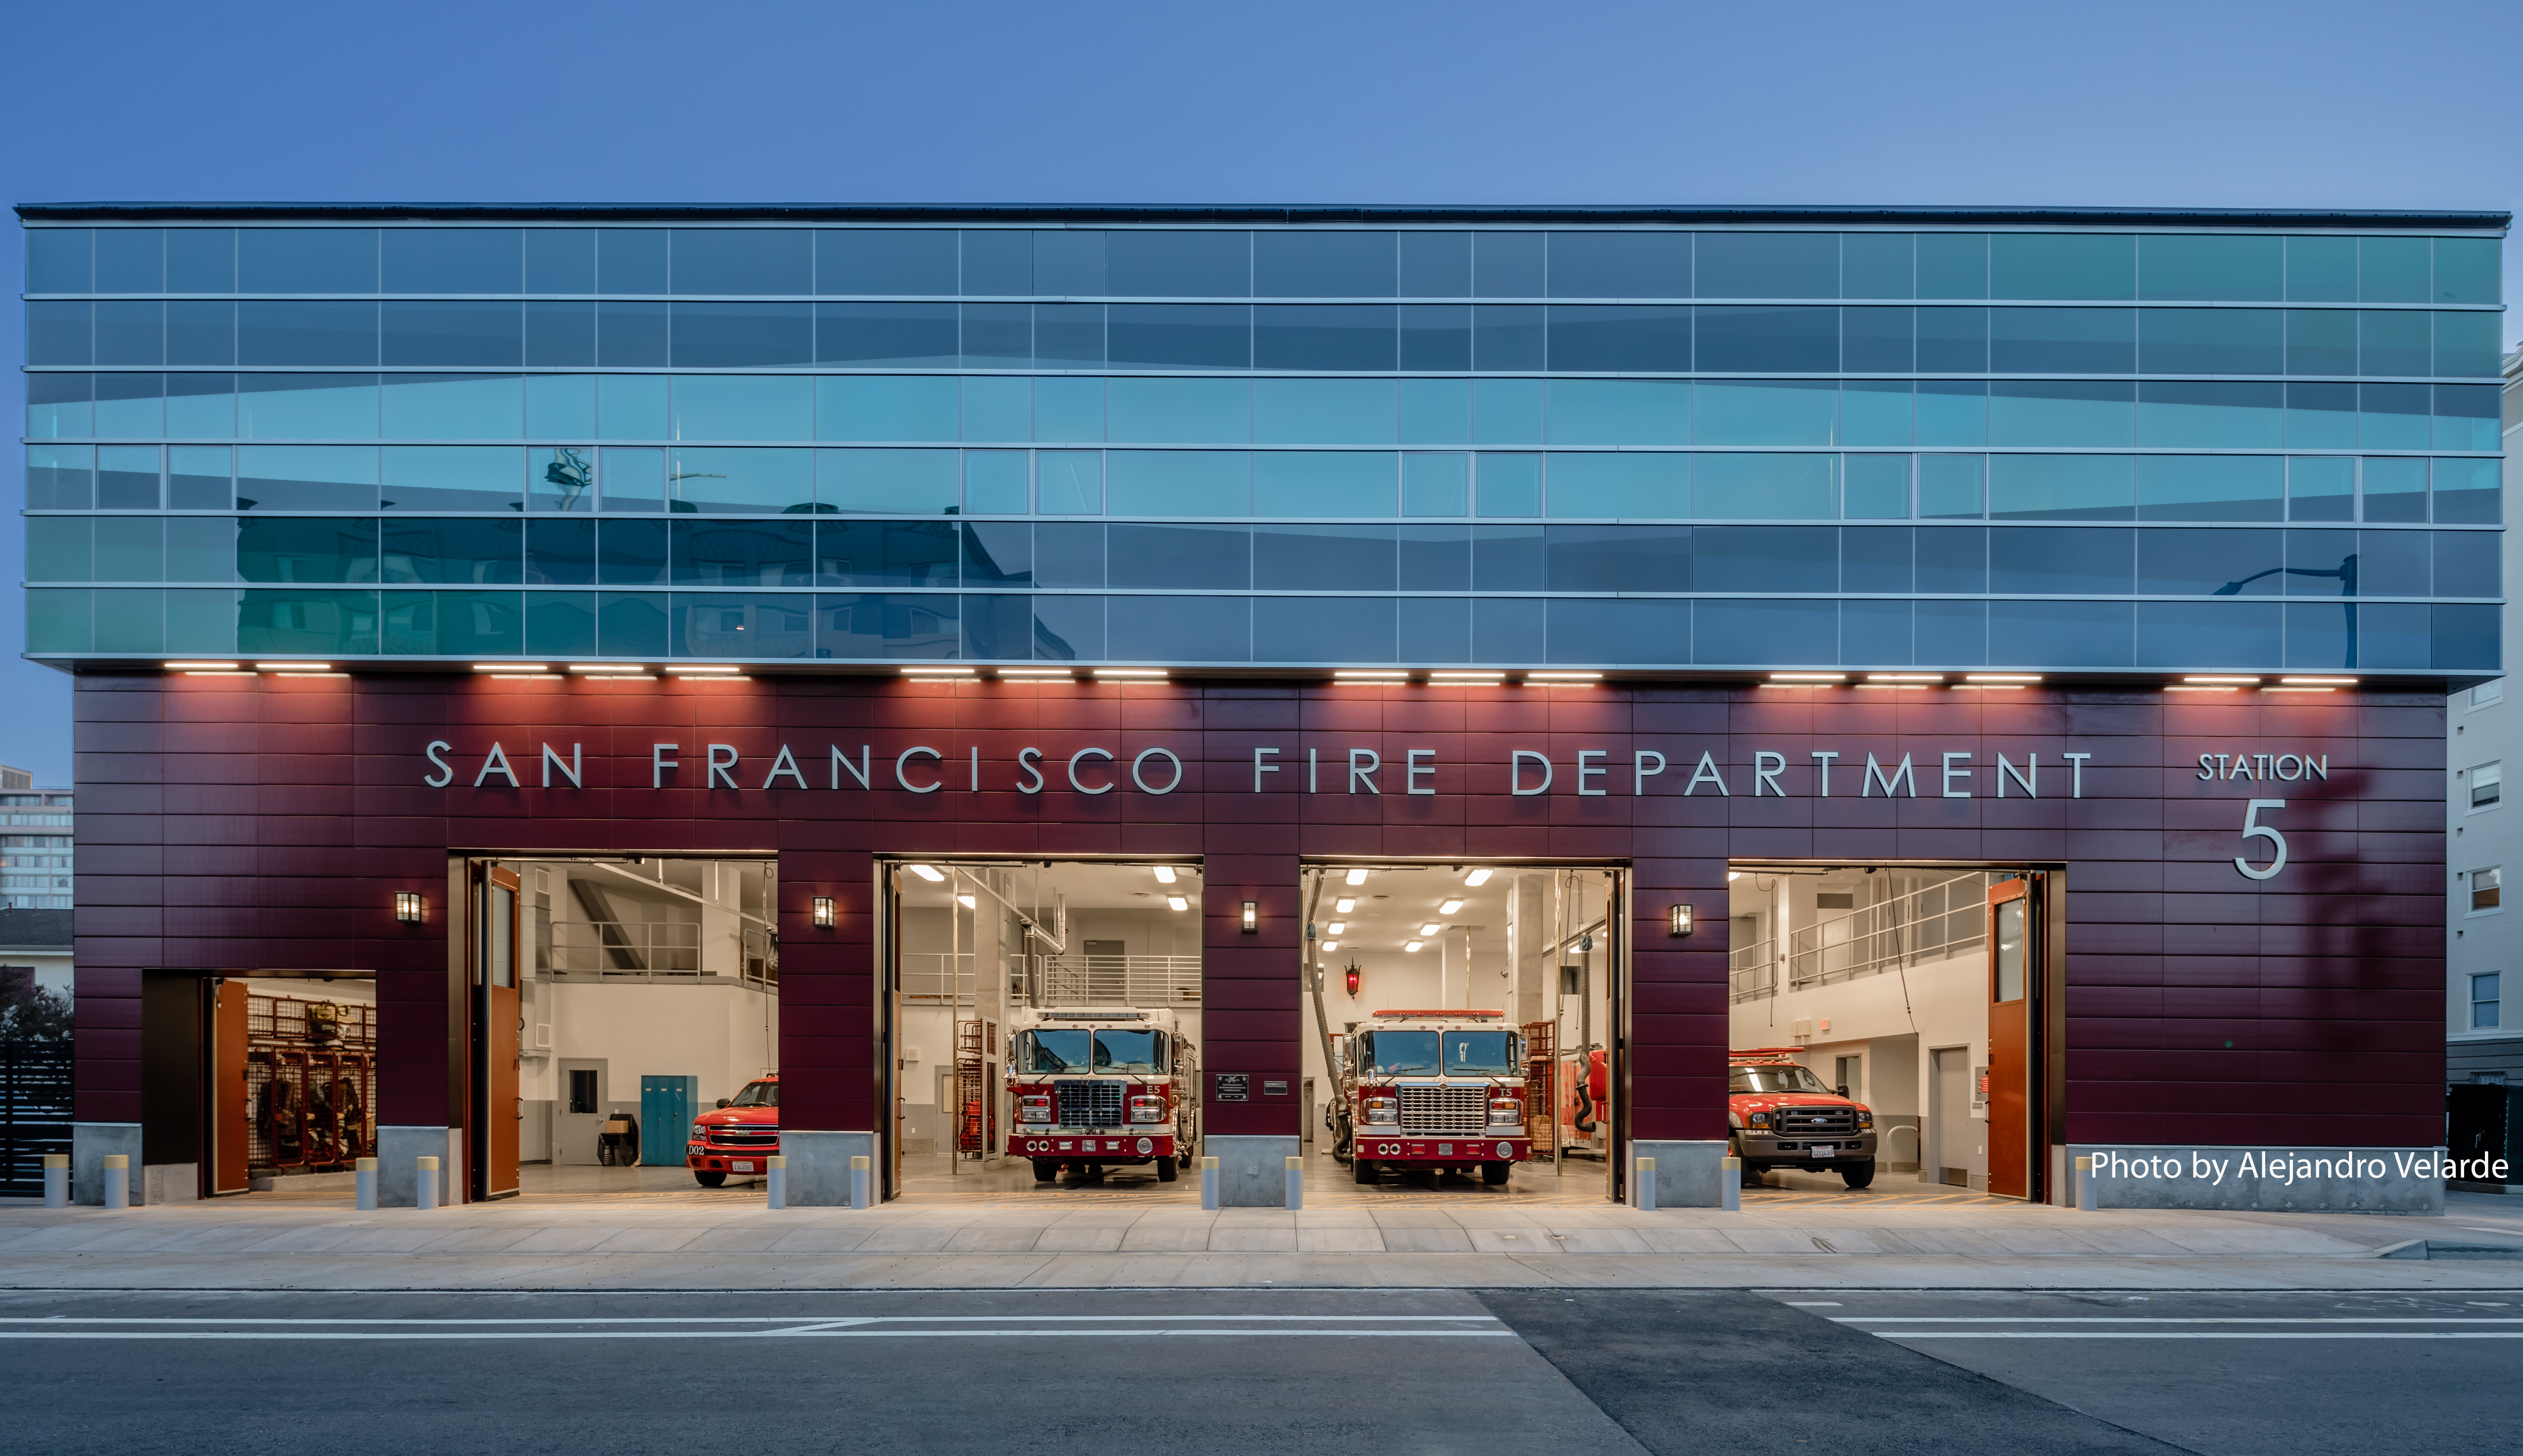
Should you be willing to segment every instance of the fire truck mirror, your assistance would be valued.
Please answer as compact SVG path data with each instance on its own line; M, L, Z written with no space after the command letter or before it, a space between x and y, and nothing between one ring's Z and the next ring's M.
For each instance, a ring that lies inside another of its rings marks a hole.
M1214 1079L1213 1099L1220 1103L1244 1103L1249 1101L1250 1078L1248 1074L1217 1073Z

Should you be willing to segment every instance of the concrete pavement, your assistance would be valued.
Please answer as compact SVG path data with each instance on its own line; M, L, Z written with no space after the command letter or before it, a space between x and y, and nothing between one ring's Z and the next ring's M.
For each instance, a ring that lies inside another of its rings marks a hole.
M612 1289L1285 1287L1639 1287L2481 1289L2523 1288L2523 1259L2377 1257L2415 1239L2523 1248L2523 1212L2498 1198L2454 1193L2443 1218L2166 1210L2087 1212L1987 1199L1874 1198L1774 1190L1738 1212L1695 1208L1647 1212L1591 1199L1492 1202L1397 1189L1390 1198L1320 1208L1202 1210L1181 1200L1100 1194L770 1211L753 1193L731 1189L712 1195L526 1200L359 1213L333 1197L251 1198L116 1211L0 1205L0 1288Z

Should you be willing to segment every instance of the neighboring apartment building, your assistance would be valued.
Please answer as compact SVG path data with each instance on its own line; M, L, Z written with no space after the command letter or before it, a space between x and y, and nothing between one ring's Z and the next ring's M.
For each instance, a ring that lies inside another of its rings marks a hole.
M72 793L65 788L37 789L29 771L0 767L0 910L71 910L72 903Z
M2448 1079L2450 1083L2501 1082L2523 1085L2523 1013L2505 1005L2503 978L2513 972L2514 934L2502 918L2501 881L2506 868L2523 869L2516 853L2516 819L2504 806L2503 782L2508 766L2518 764L2518 709L2506 701L2506 681L2499 680L2452 695L2448 703L2448 854L2452 878L2448 900ZM2509 456L2523 434L2523 349L2505 355L2501 417L2503 437ZM2510 563L2513 546L2510 537L2504 548Z

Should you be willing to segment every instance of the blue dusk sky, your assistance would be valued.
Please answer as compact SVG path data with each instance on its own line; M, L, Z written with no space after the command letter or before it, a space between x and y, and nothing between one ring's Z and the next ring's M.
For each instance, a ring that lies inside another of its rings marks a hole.
M10 200L1041 203L1878 204L2513 209L2523 158L2515 94L2523 4L2133 1L2115 5L1577 3L1105 4L504 3L178 5L29 6L10 12L11 81L0 100ZM23 601L0 591L0 761L70 782L69 679L21 660ZM14 521L0 539L0 578L20 581L24 535ZM24 501L23 452L9 449L0 485L13 510ZM15 376L24 327L13 319L0 352ZM22 238L5 238L7 275L23 279Z

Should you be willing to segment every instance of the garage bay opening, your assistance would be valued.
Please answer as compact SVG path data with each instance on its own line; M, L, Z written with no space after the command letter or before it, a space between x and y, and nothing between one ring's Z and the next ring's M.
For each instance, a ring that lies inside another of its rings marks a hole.
M893 1113L885 1166L886 1196L920 1199L1021 1197L1197 1198L1196 1181L1182 1178L1199 1154L1202 964L1201 868L1195 859L1165 862L904 860L882 865L887 893L891 973L884 1006Z
M2064 878L2054 871L2009 868L1737 863L1729 870L1730 1043L1729 1151L1741 1158L1743 1187L1781 1195L1874 1192L2041 1198L2053 1176L2049 1163L2057 1098L2046 1091L2045 1024L2057 1003L2049 912Z
M1309 950L1305 975L1304 1143L1309 1184L1343 1185L1369 1197L1421 1195L1618 1197L1623 1131L1618 1052L1626 987L1624 870L1615 868L1410 863L1333 863L1307 867L1303 888Z

